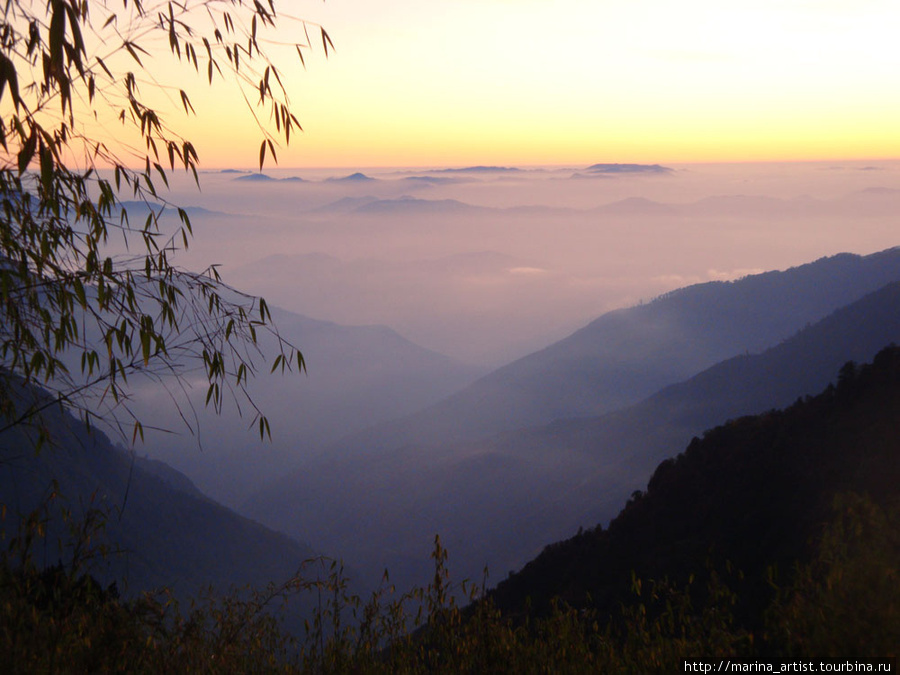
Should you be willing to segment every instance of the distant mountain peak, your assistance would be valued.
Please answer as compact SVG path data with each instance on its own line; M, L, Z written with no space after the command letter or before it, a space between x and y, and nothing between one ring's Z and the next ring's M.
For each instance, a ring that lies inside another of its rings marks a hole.
M657 164L650 165L646 164L622 163L598 163L587 168L587 171L594 173L611 174L626 174L645 173L662 174L671 173L673 169Z
M242 175L232 179L237 181L260 182L306 182L302 178L295 176L287 177L282 179L278 179L262 173L250 173L252 174Z
M515 167L495 166L478 165L476 166L458 168L448 168L437 170L434 173L499 173L520 172L523 170Z
M152 203L139 200L130 200L118 202L118 207L127 212L141 212L146 213L151 210L159 215L176 213L178 206L156 203ZM222 218L231 217L231 214L223 212L211 210L200 206L185 206L181 209L191 216L214 216Z
M377 180L364 174L360 172L356 172L349 175L341 177L334 177L326 179L329 181L338 182L338 181L345 182L359 182L372 181Z
M266 174L260 173L253 173L251 174L243 175L238 177L233 180L237 181L262 182L274 181L275 179L270 176Z

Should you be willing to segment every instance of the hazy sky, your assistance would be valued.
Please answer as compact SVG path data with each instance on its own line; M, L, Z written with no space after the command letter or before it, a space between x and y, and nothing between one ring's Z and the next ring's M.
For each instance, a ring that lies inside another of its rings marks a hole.
M457 0L453 2L330 0L324 3L278 3L279 9L323 24L338 48L326 61L315 35L305 72L291 51L284 51L285 75L306 134L280 153L280 166L399 166L491 164L537 164L647 161L674 162L897 157L900 153L900 87L895 86L900 62L895 33L900 25L900 4L889 0L707 0L603 2L592 0ZM258 152L260 135L226 87L201 97L202 85L193 98L200 117L189 124L187 135L196 139L205 166L251 165ZM301 24L287 20L276 39L295 42L302 36Z

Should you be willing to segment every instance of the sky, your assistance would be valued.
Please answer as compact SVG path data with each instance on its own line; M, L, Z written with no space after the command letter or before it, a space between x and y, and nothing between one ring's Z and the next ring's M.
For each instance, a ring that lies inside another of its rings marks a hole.
M900 22L900 4L884 0L682 0L634 0L616 3L581 0L457 0L452 2L330 0L324 3L281 3L275 7L324 26L335 44L326 59L316 34L304 68L291 50L273 47L304 133L278 154L282 167L336 167L590 164L596 162L680 162L851 159L882 159L900 157L900 87L896 86L900 57L895 38ZM242 102L226 87L198 87L192 97L198 116L187 122L186 135L195 140L205 167L251 166L258 156L260 136ZM274 40L293 43L302 38L302 25L285 18Z

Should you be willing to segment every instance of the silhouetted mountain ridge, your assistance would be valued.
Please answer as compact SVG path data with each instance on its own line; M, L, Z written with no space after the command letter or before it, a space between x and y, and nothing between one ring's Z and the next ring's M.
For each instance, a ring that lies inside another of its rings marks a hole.
M88 571L106 582L116 581L120 590L133 595L164 586L171 587L179 598L193 595L211 584L224 591L231 585L259 584L287 580L314 551L309 547L229 510L199 492L189 479L164 463L133 456L113 445L100 429L87 430L83 423L54 405L44 411L40 421L52 439L36 454L30 430L22 424L0 434L0 502L8 512L6 536L16 533L7 528L21 517L47 503L47 546L36 547L35 554L44 556L43 564L54 564L72 553L57 548L56 538L66 541L71 537L60 517L62 508L70 509L76 525L93 507L107 513L99 533L92 536L94 547L108 542L111 552L105 557L97 557ZM7 385L18 388L21 401L42 401L47 395L14 379L7 379Z
M663 174L671 173L673 169L658 164L600 163L589 166L586 170L593 173L612 174L631 174L640 173Z
M605 530L601 526L546 548L542 554L498 586L492 597L507 612L523 612L527 601L535 611L545 612L552 597L559 597L576 607L593 607L609 613L632 594L632 573L645 580L667 578L683 585L690 574L702 575L709 565L723 571L727 560L745 575L736 582L743 602L738 608L739 618L759 625L773 590L767 579L767 569L775 569L780 585L789 581L795 561L807 558L824 522L830 520L834 495L849 491L870 496L879 505L897 504L900 492L900 349L892 347L879 351L871 365L860 368L851 365L841 369L838 383L783 410L737 419L695 438L684 453L657 466L646 492L635 496Z

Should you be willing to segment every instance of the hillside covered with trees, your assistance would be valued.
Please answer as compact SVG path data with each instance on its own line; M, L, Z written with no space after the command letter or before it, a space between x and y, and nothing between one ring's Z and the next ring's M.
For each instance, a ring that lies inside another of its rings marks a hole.
M805 582L811 560L816 572L832 576L847 587L829 589L843 605L832 610L852 613L860 623L852 629L833 617L832 646L816 643L827 652L864 654L868 641L900 636L897 620L896 563L890 561L900 543L896 520L900 499L900 348L890 347L880 351L872 363L861 367L849 361L841 370L836 383L817 396L804 398L786 409L728 421L694 439L684 453L660 463L644 492L636 492L608 528L598 527L551 546L518 573L501 582L491 597L500 609L512 615L549 612L554 602L611 616L632 596L634 579L666 579L677 586L692 582L702 588L710 578L730 570L736 599L734 611L740 626L764 636L767 612L779 598L778 589ZM847 565L846 569L822 569L830 565ZM899 642L881 641L880 649ZM801 643L814 636L796 635Z

